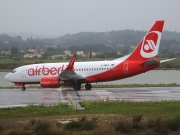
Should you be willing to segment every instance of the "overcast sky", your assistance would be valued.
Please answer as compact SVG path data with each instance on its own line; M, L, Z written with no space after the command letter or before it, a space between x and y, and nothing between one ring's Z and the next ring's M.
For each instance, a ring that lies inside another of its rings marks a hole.
M15 33L24 32L28 32L36 34L53 35L63 35L69 33L71 34L81 32L102 32L107 31L127 29L142 30L148 30L153 25L156 20L165 20L165 25L164 29L167 30L180 32L180 0L0 0L0 33L5 33L10 32Z

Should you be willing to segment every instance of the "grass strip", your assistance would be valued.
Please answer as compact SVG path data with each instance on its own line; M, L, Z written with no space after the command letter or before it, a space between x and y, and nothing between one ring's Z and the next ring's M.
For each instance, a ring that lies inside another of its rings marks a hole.
M112 101L106 100L106 102L103 101L99 102L81 101L81 106L85 107L85 110L76 110L70 105L64 104L60 104L52 106L44 106L43 104L38 106L30 105L28 107L6 108L0 108L0 134L5 135L16 135L24 134L28 135L35 134L47 134L54 135L58 134L65 135L79 134L77 135L91 134L106 135L113 134L117 135L122 134L161 134L180 134L180 101L149 101L143 102L121 101ZM65 124L61 122L68 120L69 122Z
M180 116L180 101L147 101L143 102L123 101L110 101L106 100L106 102L102 101L100 102L96 102L84 101L80 102L81 106L85 107L85 109L83 110L74 110L73 106L65 104L60 104L52 106L46 106L42 105L38 106L30 105L27 107L7 108L1 108L0 111L0 119L4 119L23 118L44 117L57 116L69 116L74 115L105 114L120 114L126 117L137 115L142 115L148 118L158 118L156 117L172 118L178 115Z

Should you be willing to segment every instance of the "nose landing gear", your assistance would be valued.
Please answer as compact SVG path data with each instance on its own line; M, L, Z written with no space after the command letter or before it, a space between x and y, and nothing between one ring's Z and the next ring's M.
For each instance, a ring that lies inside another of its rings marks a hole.
M15 83L15 86L21 86L21 90L24 91L26 90L25 84L19 83Z
M25 91L26 89L25 85L24 84L21 88L22 91Z

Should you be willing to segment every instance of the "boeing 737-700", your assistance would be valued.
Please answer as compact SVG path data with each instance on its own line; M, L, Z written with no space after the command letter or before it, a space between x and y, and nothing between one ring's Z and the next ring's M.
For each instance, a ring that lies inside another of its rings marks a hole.
M173 59L170 59L161 61L157 59L158 52L159 46L164 24L163 20L157 21L155 23L138 45L132 53L126 56L110 61L103 61L81 62L75 62L76 58L76 54L73 55L69 63L48 63L36 64L26 65L19 67L15 69L10 73L5 76L6 79L12 82L17 86L21 86L23 91L26 89L25 84L40 84L41 87L46 88L57 88L63 86L72 86L76 90L81 90L81 84L85 84L85 88L88 90L92 88L91 83L110 81L121 79L129 77L146 72L153 69L157 68L162 63Z

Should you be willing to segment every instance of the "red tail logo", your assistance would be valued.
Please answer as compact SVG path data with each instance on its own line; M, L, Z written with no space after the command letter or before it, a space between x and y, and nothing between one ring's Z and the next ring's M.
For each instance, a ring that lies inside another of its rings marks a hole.
M158 53L158 51L160 43L161 36L164 24L164 21L162 20L160 21L156 21L154 25L153 25L149 31L141 41L133 52L132 52L127 60L132 61L146 61L148 59L153 57L153 58L157 57Z
M142 57L146 58L150 58L156 56L158 53L159 44L161 35L161 32L157 31L152 31L148 33L144 38L142 42L141 50L140 52Z

